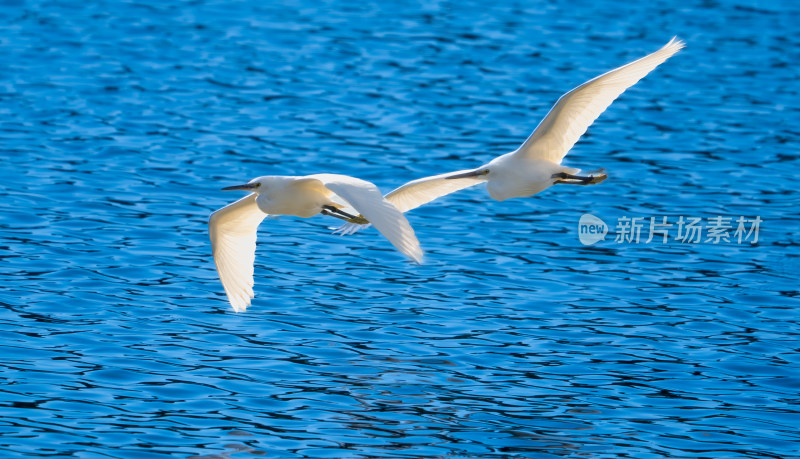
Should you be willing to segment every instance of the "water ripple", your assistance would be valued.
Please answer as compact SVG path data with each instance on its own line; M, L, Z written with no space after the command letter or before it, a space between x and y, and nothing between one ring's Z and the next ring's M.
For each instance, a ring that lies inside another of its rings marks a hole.
M786 2L698 1L680 7L581 1L543 5L429 2L417 5L310 4L101 2L93 7L64 2L4 2L0 86L4 167L0 168L0 257L3 261L0 295L2 456L106 458L355 457L596 457L797 457L799 378L797 187L798 96L797 7ZM674 33L687 40L688 48L630 90L597 121L566 160L587 170L605 166L612 176L601 187L550 190L534 198L493 202L480 187L455 194L408 214L426 251L426 264L412 267L373 229L345 239L328 233L334 221L272 218L262 224L256 268L257 298L247 314L231 313L209 257L207 215L233 198L217 189L257 175L338 172L374 181L385 191L420 176L475 166L516 147L563 91L659 46ZM576 222L588 212L612 224L622 216L762 217L758 244L602 243L587 248L578 242Z

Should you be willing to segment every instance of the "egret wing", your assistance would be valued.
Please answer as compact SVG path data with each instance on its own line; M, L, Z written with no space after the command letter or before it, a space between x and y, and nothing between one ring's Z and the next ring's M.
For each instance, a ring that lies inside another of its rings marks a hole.
M486 175L471 177L450 179L446 177L471 173L478 170L462 170L418 179L407 183L388 193L385 198L402 212L407 212L441 197L486 181ZM352 223L347 223L338 228L335 232L345 235L351 234L371 226Z
M409 182L388 193L385 198L394 205L402 212L407 212L441 197L486 181L486 175L461 178L450 179L446 177L467 174L478 170L464 170L426 177Z
M420 245L411 226L400 210L384 198L376 186L369 182L352 177L334 174L317 174L309 177L318 179L330 190L347 202L374 225L378 231L382 234L400 251L420 264L423 254Z
M684 43L675 37L658 51L597 77L583 84L563 95L515 154L531 158L544 159L560 164L563 158L588 128L607 108L617 97L678 51L684 47Z
M258 226L267 214L261 211L256 204L257 195L253 193L212 213L209 220L209 231L214 259L219 276L230 303L236 312L244 312L254 296L253 288L254 282L253 278L257 230Z

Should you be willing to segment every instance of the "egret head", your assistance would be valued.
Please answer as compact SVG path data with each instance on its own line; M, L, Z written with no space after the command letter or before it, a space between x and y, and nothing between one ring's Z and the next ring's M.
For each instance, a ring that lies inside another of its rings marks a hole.
M271 176L262 176L254 179L245 184L239 185L229 186L221 189L224 191L239 190L254 192L259 193L267 190L271 181Z

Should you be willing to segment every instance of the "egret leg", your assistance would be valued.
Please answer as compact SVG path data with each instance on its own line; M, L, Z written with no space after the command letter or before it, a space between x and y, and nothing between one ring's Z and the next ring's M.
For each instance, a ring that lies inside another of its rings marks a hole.
M323 208L323 210L321 212L322 215L330 216L341 219L346 221L349 219L348 218L337 214L327 210Z
M590 185L600 183L609 176L601 171L597 171L598 175L582 176L575 175L564 172L556 173L551 177L558 179L554 182L557 184L565 184Z
M341 219L350 223L363 224L367 224L370 222L362 216L355 216L338 208L326 204L321 212L324 215L335 217Z

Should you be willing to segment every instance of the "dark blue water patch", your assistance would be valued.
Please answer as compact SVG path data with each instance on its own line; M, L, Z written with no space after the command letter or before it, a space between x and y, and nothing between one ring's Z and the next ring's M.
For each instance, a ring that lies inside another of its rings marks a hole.
M4 26L0 86L4 157L0 174L0 220L2 373L0 443L3 457L157 458L290 457L797 457L798 334L796 145L798 137L797 7L789 2L724 1L641 5L580 2L546 4L427 3L415 5L203 3L128 3L5 2L0 8ZM611 178L597 187L553 188L532 198L494 202L480 186L454 194L407 214L426 252L426 264L411 266L373 229L346 238L329 234L333 220L281 218L262 223L256 262L256 300L244 315L231 312L211 262L206 223L210 213L236 197L217 190L265 174L345 173L373 181L384 191L423 176L474 167L517 147L562 93L598 74L657 49L676 34L688 47L624 94L590 129L565 162L588 171L605 166ZM587 212L614 224L619 217L761 217L758 244L579 243L576 222Z

